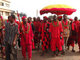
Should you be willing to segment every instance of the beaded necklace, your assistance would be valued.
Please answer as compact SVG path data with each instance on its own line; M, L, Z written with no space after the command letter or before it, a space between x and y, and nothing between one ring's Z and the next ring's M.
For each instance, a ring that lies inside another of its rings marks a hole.
M54 24L54 21L52 21L52 23L54 27L58 27L59 25L59 21L57 19L56 23L57 21L57 25Z

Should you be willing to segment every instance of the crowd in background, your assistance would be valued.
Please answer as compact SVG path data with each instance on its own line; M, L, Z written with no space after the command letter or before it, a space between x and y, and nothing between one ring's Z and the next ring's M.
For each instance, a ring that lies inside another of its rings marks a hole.
M10 55L11 54L13 55L14 59L14 60L18 60L17 57L17 50L21 48L23 59L24 60L26 60L27 59L26 56L26 47L27 49L28 56L28 60L31 60L32 56L32 49L36 50L40 50L43 52L39 55L43 56L46 54L44 53L49 53L50 50L53 53L50 55L54 56L63 55L67 54L65 53L68 49L69 51L70 46L72 46L72 52L76 52L75 51L74 47L76 42L76 45L78 42L79 50L79 54L80 52L80 36L79 38L80 34L80 20L79 22L78 17L74 17L74 19L69 19L65 13L63 16L60 16L54 15L51 17L44 16L42 21L40 18L41 17L32 17L34 18L24 16L22 17L22 21L18 20L20 21L17 21L15 15L12 15L8 16L8 20L4 21L2 16L0 14L0 56L1 58L5 58L7 60L11 60Z

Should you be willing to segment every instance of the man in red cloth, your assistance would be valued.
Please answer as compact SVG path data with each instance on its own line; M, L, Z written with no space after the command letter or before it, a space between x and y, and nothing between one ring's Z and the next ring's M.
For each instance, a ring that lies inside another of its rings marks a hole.
M42 54L41 55L43 56L45 52L48 52L49 47L50 35L49 28L50 26L48 22L47 23L48 18L45 16L43 17L42 30Z
M38 20L40 18L35 19L37 18L34 18L34 22L33 22L35 30L34 31L34 42L37 49L39 50L39 42L40 44L39 34L40 24Z
M78 38L78 26L79 24L78 17L75 17L74 20L73 25L74 23L74 34L75 36L74 37L77 44Z
M30 17L27 18L28 21L27 21L31 26L34 33L35 28L34 30L34 25L32 21L32 18ZM34 40L32 40L32 49L35 49L34 42Z
M57 19L56 15L53 16L53 21L51 23L50 28L51 36L51 40L50 45L51 43L51 49L53 52L53 56L57 55L56 54L56 46L58 49L60 53L62 50L62 46L60 40L61 33L63 32L62 25Z
M26 49L27 47L28 56L28 60L31 60L32 54L32 45L33 33L32 28L30 24L26 22L26 17L24 15L22 18L22 22L20 26L21 38L21 44L22 50L22 54L24 58L24 60L26 60Z
M40 43L41 39L42 35L41 37L42 29L41 21L40 17L37 17L37 23L39 28L38 31L38 43L37 41L38 45L38 51L40 48Z
M75 37L74 32L74 27L73 20L72 19L68 19L70 20L70 34L67 45L68 47L68 51L69 49L70 44L72 47L72 52L75 52L74 47L74 42L75 38L73 37Z
M79 21L78 28L78 40L79 52L80 54L80 23Z

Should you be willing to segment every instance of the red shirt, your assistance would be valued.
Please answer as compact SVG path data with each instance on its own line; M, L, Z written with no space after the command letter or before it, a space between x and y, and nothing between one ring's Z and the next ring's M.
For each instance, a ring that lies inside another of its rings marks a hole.
M78 25L78 34L80 37L80 22Z
M33 34L33 32L30 24L29 23L25 23L27 24L27 27L24 26L22 22L22 26L23 32L26 32L29 28L29 32L24 34L25 35L21 34L21 45L30 44L32 44ZM24 39L24 35L26 39L25 41Z
M33 22L35 29L35 31L39 32L40 24L40 22L36 21L34 22Z
M74 30L77 32L78 32L78 28L79 22L78 20L73 22L74 26Z
M60 21L59 24L59 25L55 27L55 25L54 27L52 22L50 25L50 29L52 39L53 38L60 38L60 33L63 32L62 25ZM54 21L54 24L57 25L57 22Z

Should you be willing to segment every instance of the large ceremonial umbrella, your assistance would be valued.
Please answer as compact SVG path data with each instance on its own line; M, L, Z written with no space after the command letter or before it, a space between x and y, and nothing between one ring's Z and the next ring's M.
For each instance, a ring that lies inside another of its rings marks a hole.
M41 15L46 13L50 13L59 15L64 14L70 15L77 10L75 9L70 6L63 4L57 4L55 5L51 5L47 6L40 10L40 13Z

